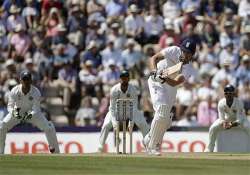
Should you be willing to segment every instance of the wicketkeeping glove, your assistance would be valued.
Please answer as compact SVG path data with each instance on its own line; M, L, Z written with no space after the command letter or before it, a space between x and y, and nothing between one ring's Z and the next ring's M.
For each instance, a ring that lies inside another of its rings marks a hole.
M30 120L32 117L33 116L31 112L25 112L24 115L23 120Z
M20 108L14 108L14 111L13 109L12 115L14 118L21 119L22 117L20 114Z

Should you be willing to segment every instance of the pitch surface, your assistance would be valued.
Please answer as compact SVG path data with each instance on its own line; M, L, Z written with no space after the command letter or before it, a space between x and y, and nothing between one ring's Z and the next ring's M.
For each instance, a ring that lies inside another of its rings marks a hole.
M168 175L225 175L250 175L250 154L238 154L208 153L169 153L159 157L148 156L143 154L127 155L103 154L86 154L82 155L76 154L69 154L51 155L47 154L31 155L6 155L0 156L0 175L107 175Z

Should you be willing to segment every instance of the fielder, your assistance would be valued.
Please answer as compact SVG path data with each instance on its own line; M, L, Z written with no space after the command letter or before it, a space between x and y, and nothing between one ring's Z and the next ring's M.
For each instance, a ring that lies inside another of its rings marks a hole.
M23 71L20 76L20 84L15 86L11 91L9 97L7 109L9 113L7 115L0 123L0 153L3 154L4 152L6 136L7 132L11 129L16 125L20 123L24 123L27 122L32 124L36 126L41 130L45 132L49 145L49 149L51 153L59 153L59 148L55 128L52 122L48 121L42 113L40 109L40 99L41 95L39 90L34 86L32 84L32 78L31 73L27 71Z
M213 152L214 150L215 142L219 132L226 129L230 129L233 127L239 127L243 129L248 135L250 138L250 123L249 123L245 114L243 103L241 100L236 97L235 96L235 90L234 86L230 85L226 85L224 89L224 94L225 98L221 99L218 104L218 108L219 118L213 123L209 129L209 142L207 147L204 152Z
M116 113L116 103L117 99L127 98L131 98L133 101L133 121L138 127L141 130L143 137L147 134L149 130L149 126L146 121L143 115L143 113L138 110L138 105L137 107L138 101L138 94L136 89L133 85L129 84L129 72L127 71L122 71L120 75L120 80L121 82L113 86L110 93L110 102L109 111L106 116L101 130L100 137L99 142L100 140L100 146L99 144L98 150L99 152L103 152L104 145L110 130L112 130L111 129L113 125L114 130L116 130L118 123L118 122L115 117Z
M192 60L196 50L196 44L193 40L187 39L182 42L180 47L174 46L169 47L164 49L150 58L149 63L149 67L151 71L151 75L148 80L149 89L153 106L155 112L154 117L152 121L150 130L146 137L144 138L143 143L148 153L154 155L160 155L160 147L165 131L171 126L172 120L172 115L171 110L175 102L177 90L177 86L181 84L191 76L192 69L192 64L190 63ZM172 75L166 76L162 76L164 71L169 68L175 67L181 64L181 66L177 72L179 73L174 76Z

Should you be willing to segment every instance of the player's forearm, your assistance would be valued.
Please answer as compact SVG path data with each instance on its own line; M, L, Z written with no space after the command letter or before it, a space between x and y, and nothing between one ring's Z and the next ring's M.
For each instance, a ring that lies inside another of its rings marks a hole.
M149 59L149 69L152 71L157 69L157 63L164 58L162 54L160 53L157 54L153 56Z
M165 82L169 85L174 87L178 85L179 85L185 81L185 80L184 76L180 75L178 76L174 79L168 78L169 77L164 78Z

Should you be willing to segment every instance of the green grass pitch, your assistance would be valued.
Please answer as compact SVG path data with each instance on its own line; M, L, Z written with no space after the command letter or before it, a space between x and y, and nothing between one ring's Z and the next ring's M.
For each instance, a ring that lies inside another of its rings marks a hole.
M76 154L72 154L64 155L66 154L56 155L43 154L37 155L4 155L0 156L0 175L250 175L250 154L234 154L212 153L169 153L159 157L149 156L141 154L129 155L101 154L86 154L82 155Z

